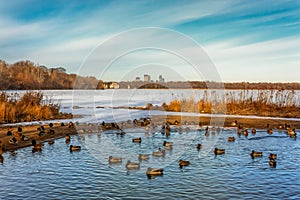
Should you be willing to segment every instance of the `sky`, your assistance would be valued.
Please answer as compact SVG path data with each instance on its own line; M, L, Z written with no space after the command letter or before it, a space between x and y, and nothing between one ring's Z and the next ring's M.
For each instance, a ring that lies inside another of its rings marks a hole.
M29 60L37 64L49 67L65 67L68 73L74 73L87 76L94 76L105 81L112 81L133 80L138 76L143 78L144 74L149 74L154 81L161 75L168 81L177 80L205 80L231 82L300 82L300 1L276 1L270 0L248 1L231 0L165 1L133 1L119 1L77 0L69 1L59 0L43 1L33 0L11 1L0 0L0 59L10 63L22 60Z

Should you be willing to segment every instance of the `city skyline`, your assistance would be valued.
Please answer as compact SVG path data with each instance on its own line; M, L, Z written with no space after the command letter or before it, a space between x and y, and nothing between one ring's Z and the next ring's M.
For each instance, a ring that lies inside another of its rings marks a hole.
M84 64L91 59L90 55L103 43L125 32L146 27L155 27L162 28L162 32L166 30L171 30L196 42L207 56L205 59L210 60L214 65L220 80L228 82L299 82L300 64L300 1L294 1L240 1L230 0L214 2L205 0L184 2L180 1L131 1L130 5L125 1L74 1L70 2L58 1L39 1L27 0L16 2L12 1L8 2L1 0L0 15L0 23L4 28L0 35L1 46L0 51L1 59L11 63L22 60L28 60L50 68L63 67L70 73L76 73L87 76L94 76L105 81L134 80L133 73L141 68L142 71L154 70L151 63L165 67L156 67L157 74L152 75L165 74L166 80L211 80L204 74L198 74L192 71L192 67L182 60L180 56L175 57L167 51L154 49L145 49L138 51L132 51L119 59L112 62L110 66L104 65L100 62L85 68ZM177 40L161 33L155 38L163 44L170 45L176 44ZM116 46L98 57L103 59L120 46ZM186 45L186 50L194 53L193 47ZM147 35L141 35L147 40ZM132 39L138 38L135 34Z

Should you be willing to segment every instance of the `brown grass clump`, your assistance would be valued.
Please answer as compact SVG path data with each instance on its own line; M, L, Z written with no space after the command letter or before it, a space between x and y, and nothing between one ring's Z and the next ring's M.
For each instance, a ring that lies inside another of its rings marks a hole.
M63 114L59 112L60 104L54 103L53 99L43 98L43 94L40 92L27 92L21 97L16 93L9 94L3 91L0 95L0 123L12 123L28 121L44 120L48 120L58 118L62 118L71 117L71 115Z

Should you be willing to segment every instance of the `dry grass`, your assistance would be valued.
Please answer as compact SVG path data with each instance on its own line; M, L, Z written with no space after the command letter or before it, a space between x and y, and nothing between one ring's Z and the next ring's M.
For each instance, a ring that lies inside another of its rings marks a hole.
M227 114L250 115L262 116L283 117L300 117L300 104L298 96L296 95L294 91L276 90L244 90L238 92L234 91L228 92L224 94L218 94L214 91L210 92L204 90L203 96L197 102L195 97L191 97L186 99L180 99L172 100L169 105L164 102L162 106L166 111L183 112L193 112L206 113Z
M16 93L9 94L3 91L0 95L0 123L11 123L28 121L45 120L60 118L72 117L71 115L63 114L59 112L60 105L54 102L54 100L48 98L44 99L42 92L27 92L21 97Z

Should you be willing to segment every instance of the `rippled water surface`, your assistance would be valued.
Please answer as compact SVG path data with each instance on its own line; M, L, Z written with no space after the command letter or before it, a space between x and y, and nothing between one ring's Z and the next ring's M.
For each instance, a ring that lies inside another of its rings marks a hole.
M259 130L255 136L249 135L248 139L243 136L238 137L234 128L223 129L220 133L210 133L209 137L204 136L204 130L197 130L197 126L191 126L189 132L178 133L174 127L171 137L167 138L158 131L154 134L147 134L141 129L134 129L126 130L127 134L122 137L112 132L107 132L72 136L71 144L83 146L80 152L69 152L69 144L65 143L64 139L57 139L53 145L45 144L42 152L33 154L30 147L17 150L17 155L13 156L8 152L3 153L4 163L0 165L0 199L89 199L93 198L100 199L130 199L134 198L143 199L230 199L300 199L300 173L299 166L300 144L299 139L287 138L284 132L276 132L272 135L268 135L264 130ZM164 140L173 142L173 150L167 150L164 159L151 156L149 160L141 162L141 170L127 171L125 165L127 160L138 162L137 155L141 153L149 154L161 147ZM164 175L149 179L145 173L147 167L164 167ZM277 168L271 168L268 163L268 153L277 153ZM122 164L108 165L108 159L109 155L123 157ZM263 152L263 157L252 159L250 153L252 149ZM225 148L226 154L215 156L213 152L214 147ZM191 164L181 169L178 165L178 159L189 160ZM142 137L142 144L132 143L133 137ZM236 136L236 141L231 143L227 142L228 136ZM196 143L202 143L202 149L197 152Z

